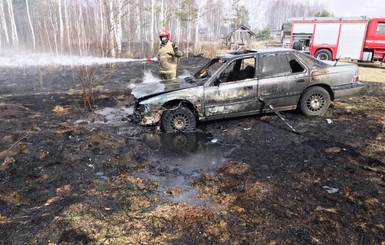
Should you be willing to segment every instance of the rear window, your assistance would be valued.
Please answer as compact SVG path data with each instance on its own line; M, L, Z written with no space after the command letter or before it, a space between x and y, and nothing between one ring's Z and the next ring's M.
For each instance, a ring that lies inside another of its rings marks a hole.
M318 66L325 67L325 66L329 66L329 65L320 60L317 59L307 54L302 53L300 52L296 52L296 56L297 55L303 60L308 63L308 62L313 63Z

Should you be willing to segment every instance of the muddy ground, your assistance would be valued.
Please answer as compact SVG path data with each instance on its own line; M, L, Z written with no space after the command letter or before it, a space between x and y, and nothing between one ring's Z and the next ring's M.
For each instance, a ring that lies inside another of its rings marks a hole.
M132 111L133 99L131 93L151 71L156 75L156 63L123 63L115 65L98 66L95 70L94 91L96 108L94 112L87 112L84 108L79 81L82 69L74 67L56 67L4 68L0 70L0 244L385 244L385 84L375 80L367 83L362 95L335 101L325 116L313 118L306 117L295 111L283 113L286 118L301 134L295 134L274 114L218 121L201 124L197 133L169 135L156 132L154 128L141 128L126 120ZM179 73L189 73L207 61L202 58L182 58ZM372 68L381 74L385 74L384 68Z

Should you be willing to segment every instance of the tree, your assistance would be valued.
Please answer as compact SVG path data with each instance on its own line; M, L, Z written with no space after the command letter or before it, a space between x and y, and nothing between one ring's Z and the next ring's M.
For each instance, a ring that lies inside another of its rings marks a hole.
M114 27L115 23L114 6L114 2L113 0L109 0L109 10L108 14L109 18L109 30L108 28L109 34L109 40L110 46L109 44L110 49L109 50L112 57L114 57L116 56L115 39L115 34L114 36L115 29Z
M326 10L324 8L324 10L316 12L315 15L315 17L333 17L334 15Z
M62 10L62 1L60 0L58 0L58 4L59 20L59 26L60 42L60 48L61 52L63 52L64 40L64 26Z
M316 12L320 9L324 9L322 4L317 3L311 4L305 4L300 2L296 2L287 0L275 0L270 2L270 7L269 5L267 14L269 25L273 30L280 30L283 23L288 22L289 18L296 17L305 17L314 16Z
M64 14L66 30L67 44L70 55L72 53L71 44L71 40L70 36L71 26L70 24L71 22L69 13L68 8L67 0L64 0Z
M17 28L14 15L13 4L12 0L7 0L8 9L8 13L11 25L11 35L12 43L15 47L19 46L19 40Z
M239 0L234 0L232 6L232 8L234 12L234 17L232 23L232 28L234 29L239 27L242 25L248 26L249 24L249 12L244 5L241 5Z
M114 29L115 37L117 48L118 54L121 55L122 51L122 40L123 36L122 29L122 16L123 4L122 0L117 0L117 5L114 9L114 15L116 15L116 21L114 24Z
M196 54L198 49L199 43L199 19L201 18L202 10L202 5L203 7L202 1L198 0L197 19L195 22L195 31L194 48L194 54Z
M5 46L16 47L20 46L33 48L39 51L47 51L58 54L67 53L78 55L97 55L118 57L127 54L132 57L145 57L156 52L154 48L158 43L157 33L160 28L166 28L170 30L172 39L186 54L192 51L196 53L204 37L214 42L221 39L227 33L241 25L250 26L250 10L254 16L263 15L267 20L271 31L280 28L290 17L307 16L321 16L330 15L320 3L308 4L299 1L279 0L264 1L260 0L249 1L239 0L134 0L0 0L0 47ZM263 30L263 34L267 36L267 30Z
M6 43L9 44L10 42L10 40L8 32L8 28L6 19L4 9L4 5L3 0L0 0L0 14L1 24L3 31L3 33L5 37Z
M272 31L270 27L265 27L263 30L258 33L258 37L262 40L267 40L271 39L271 35Z
M192 37L192 30L193 26L197 26L192 24L197 20L198 14L198 9L196 5L195 0L181 0L180 5L178 13L177 12L178 20L182 28L182 31L186 29L186 33L181 33L184 34L184 35L187 47L187 52L186 52L188 55L188 51Z

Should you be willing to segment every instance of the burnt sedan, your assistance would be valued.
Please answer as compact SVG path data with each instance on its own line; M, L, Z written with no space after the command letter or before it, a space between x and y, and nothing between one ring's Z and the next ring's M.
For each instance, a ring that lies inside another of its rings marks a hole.
M306 116L316 116L324 114L333 100L343 96L356 95L365 85L359 81L358 72L358 66L354 64L321 61L300 52L290 49L279 49L261 49L238 52L221 55L213 59L193 76L182 79L162 82L162 86L156 86L161 90L153 91L146 95L137 96L134 111L135 118L142 125L160 125L165 132L190 132L195 130L198 121L203 121L265 113L271 111L272 106L279 111L299 109Z

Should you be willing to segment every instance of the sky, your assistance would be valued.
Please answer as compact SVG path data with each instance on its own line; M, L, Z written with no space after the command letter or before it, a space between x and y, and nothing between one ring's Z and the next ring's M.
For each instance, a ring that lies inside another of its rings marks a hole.
M321 0L325 5L328 11L333 13L337 17L359 16L376 17L385 17L385 0ZM311 1L313 0L306 0Z
M335 17L356 17L360 16L373 17L385 17L385 0L287 0L292 1L314 3L314 2L323 4L327 11L331 12ZM263 4L272 0L266 0L260 1L261 5L257 9L255 6L255 0L240 0L249 10L251 16L250 20L250 24L252 28L256 27L260 29L264 27L267 23L264 14L264 10L268 7Z

